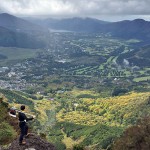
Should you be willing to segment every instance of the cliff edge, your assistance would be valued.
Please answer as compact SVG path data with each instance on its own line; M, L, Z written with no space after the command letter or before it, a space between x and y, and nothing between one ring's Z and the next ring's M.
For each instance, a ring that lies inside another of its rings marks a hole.
M18 138L12 142L10 146L7 150L56 150L54 146L55 145L53 145L42 139L41 138L41 137L34 134L32 135L31 135L27 138L26 138L25 142L26 140L26 145L19 145L19 141Z

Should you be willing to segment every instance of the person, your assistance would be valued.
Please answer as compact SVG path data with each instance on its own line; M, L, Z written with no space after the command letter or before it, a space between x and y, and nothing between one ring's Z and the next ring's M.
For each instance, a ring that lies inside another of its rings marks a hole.
M29 118L28 119L24 112L25 108L25 105L23 105L20 107L21 111L20 110L18 114L19 122L19 126L21 131L19 140L19 144L21 145L25 145L27 143L24 141L23 140L26 135L27 138L28 134L28 128L27 121L35 119L33 117Z

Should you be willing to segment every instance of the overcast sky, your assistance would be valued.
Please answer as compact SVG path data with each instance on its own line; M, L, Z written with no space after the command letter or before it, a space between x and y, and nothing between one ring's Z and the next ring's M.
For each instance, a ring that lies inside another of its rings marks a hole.
M142 18L148 20L150 20L150 0L0 0L0 12L2 13L4 12L19 16L39 16L60 17L58 18L67 17L90 17L97 18L103 20L107 20L114 21L128 19Z

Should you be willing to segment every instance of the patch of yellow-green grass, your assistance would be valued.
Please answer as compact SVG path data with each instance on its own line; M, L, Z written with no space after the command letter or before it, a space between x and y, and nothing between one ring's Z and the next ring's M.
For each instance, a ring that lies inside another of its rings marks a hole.
M70 94L74 96L75 97L76 97L83 94L89 94L93 96L99 96L97 95L99 94L94 92L96 91L88 90L75 89L71 91Z
M12 60L21 59L31 58L37 55L35 54L40 51L42 50L34 49L30 49L22 48L8 47L0 47L0 54L7 56L8 60Z
M103 70L104 68L103 64L102 66L101 64L99 67L100 70Z
M150 69L150 68L145 68L145 70L149 71Z
M38 120L40 120L41 124L43 124L47 121L47 117L46 110L50 110L52 106L52 102L48 100L44 99L42 100L40 100L34 101L34 109L39 112L38 115Z
M134 78L133 81L136 82L145 81L150 80L150 76L146 76L148 77L142 77Z
M80 137L79 139L75 140L74 141L71 137L67 137L66 133L62 130L61 130L64 136L64 139L62 141L66 146L66 150L71 150L75 144L76 145L77 145L81 143L84 139L84 137Z

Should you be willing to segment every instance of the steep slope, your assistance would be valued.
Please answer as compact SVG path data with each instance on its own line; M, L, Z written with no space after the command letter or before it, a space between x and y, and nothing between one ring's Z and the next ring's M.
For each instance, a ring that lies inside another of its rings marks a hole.
M26 145L22 146L19 145L19 136L20 133L18 125L18 120L14 118L9 116L8 113L8 108L10 107L8 102L5 101L7 101L5 97L0 95L0 129L0 150L1 150L2 145L10 144L10 147L6 150L23 150L31 148L33 149L33 148L37 150L55 150L55 146L42 139L41 138L41 137L35 134L30 135L27 139L26 137ZM18 138L16 138L17 136Z
M116 140L116 141L113 147L113 150L122 150L120 149L125 150L149 150L150 148L150 118L148 117L146 117L140 120L140 121L137 125L129 127L130 128L127 128L123 135L124 136L122 136Z
M6 100L5 98L1 96L0 99L0 115L1 113L0 118L0 145L2 145L9 144L17 135L17 133L14 127L16 124L15 120L14 123L13 121L14 126L12 126L12 121L9 116L7 112L8 110L8 103L3 101L7 101Z

